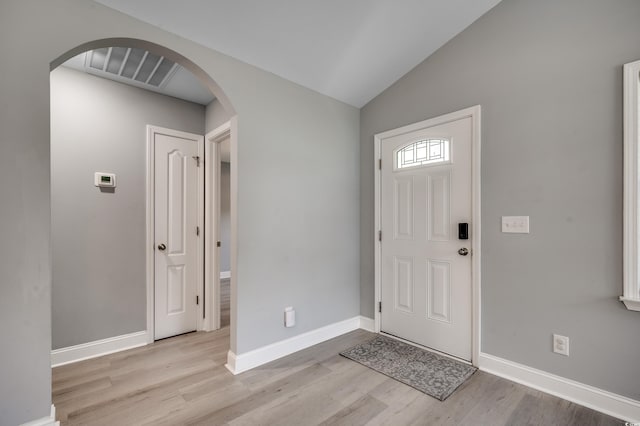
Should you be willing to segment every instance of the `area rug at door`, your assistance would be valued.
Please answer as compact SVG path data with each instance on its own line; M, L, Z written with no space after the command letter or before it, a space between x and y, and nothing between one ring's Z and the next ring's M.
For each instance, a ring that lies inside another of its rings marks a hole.
M340 353L343 356L399 381L442 401L452 394L461 384L477 371L475 367L455 360L382 335L379 335L372 340L355 346Z

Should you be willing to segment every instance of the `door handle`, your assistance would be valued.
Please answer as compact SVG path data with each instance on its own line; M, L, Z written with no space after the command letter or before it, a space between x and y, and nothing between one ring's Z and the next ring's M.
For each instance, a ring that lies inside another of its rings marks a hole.
M164 244L159 244L157 248L158 248L158 250L162 251L166 250L166 245Z
M467 256L469 252L468 249L463 247L458 250L458 254L463 256Z

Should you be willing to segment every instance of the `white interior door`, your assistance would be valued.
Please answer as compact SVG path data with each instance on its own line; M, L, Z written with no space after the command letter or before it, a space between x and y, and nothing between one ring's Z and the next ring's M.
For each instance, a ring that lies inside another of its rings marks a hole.
M198 276L198 218L199 196L202 192L198 177L198 168L203 147L203 137L165 129L157 130L153 132L154 156L154 194L155 286L155 340L196 330L198 322L197 290Z
M471 239L472 196L471 151L472 119L468 117L382 140L381 201L382 240L381 245L381 331L466 360L471 360L472 326L471 240L459 240L458 223L468 223Z

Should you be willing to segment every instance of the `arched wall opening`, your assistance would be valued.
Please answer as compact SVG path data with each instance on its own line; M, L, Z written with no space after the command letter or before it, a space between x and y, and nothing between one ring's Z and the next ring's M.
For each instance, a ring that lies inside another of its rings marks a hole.
M180 65L191 72L213 94L224 110L228 119L232 144L237 143L236 134L236 113L227 96L210 75L192 61L179 53L160 45L143 40L127 38L107 38L84 43L68 51L50 63L50 71L53 71L69 59L81 53L95 49L119 46L144 49L162 56ZM231 319L231 348L235 346L235 321ZM232 203L230 215L233 229L236 218L236 205ZM232 257L235 257L235 236L232 234L231 245ZM231 193L236 192L235 179L231 179ZM232 299L235 299L235 282L232 282ZM208 252L205 256L214 257L213 253ZM152 341L152 337L146 336L145 340ZM205 229L205 238L210 235ZM162 123L147 123L156 125ZM206 327L202 330L211 330ZM136 330L131 330L133 335ZM210 176L216 176L212 172ZM100 353L99 347L96 353ZM54 244L54 253L56 248ZM205 302L211 299L207 298ZM236 260L232 259L232 263Z
M51 408L51 298L50 193L49 71L81 50L112 45L123 38L148 40L182 54L203 69L225 93L215 93L230 113L237 115L242 142L232 146L231 155L237 166L231 172L232 185L237 188L231 202L237 224L236 245L236 342L231 334L230 346L244 367L254 351L348 319L359 313L359 169L360 165L359 110L194 42L135 19L97 3L72 0L33 1L26 0L1 7L0 26L3 36L3 71L0 122L3 132L0 155L2 235L6 242L0 266L4 284L0 288L3 312L0 330L8 344L3 350L2 418L12 425L48 416ZM282 327L282 308L292 305L299 314L296 328ZM277 186L279 197L270 195Z
M87 42L71 49L54 60L50 64L50 71L52 71L65 62L78 54L91 50L108 47L119 46L140 48L155 52L179 64L187 69L199 79L203 85L207 87L220 102L229 116L234 117L236 112L230 100L222 89L209 74L191 60L177 52L158 44L144 40L129 38L107 38Z

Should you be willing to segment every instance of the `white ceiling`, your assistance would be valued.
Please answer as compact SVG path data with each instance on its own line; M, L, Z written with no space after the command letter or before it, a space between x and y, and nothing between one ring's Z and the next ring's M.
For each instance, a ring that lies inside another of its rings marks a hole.
M494 6L501 0L324 0L320 1L300 0L198 0L95 0L101 3L149 23L268 71L294 82L357 107L361 107L397 80Z

